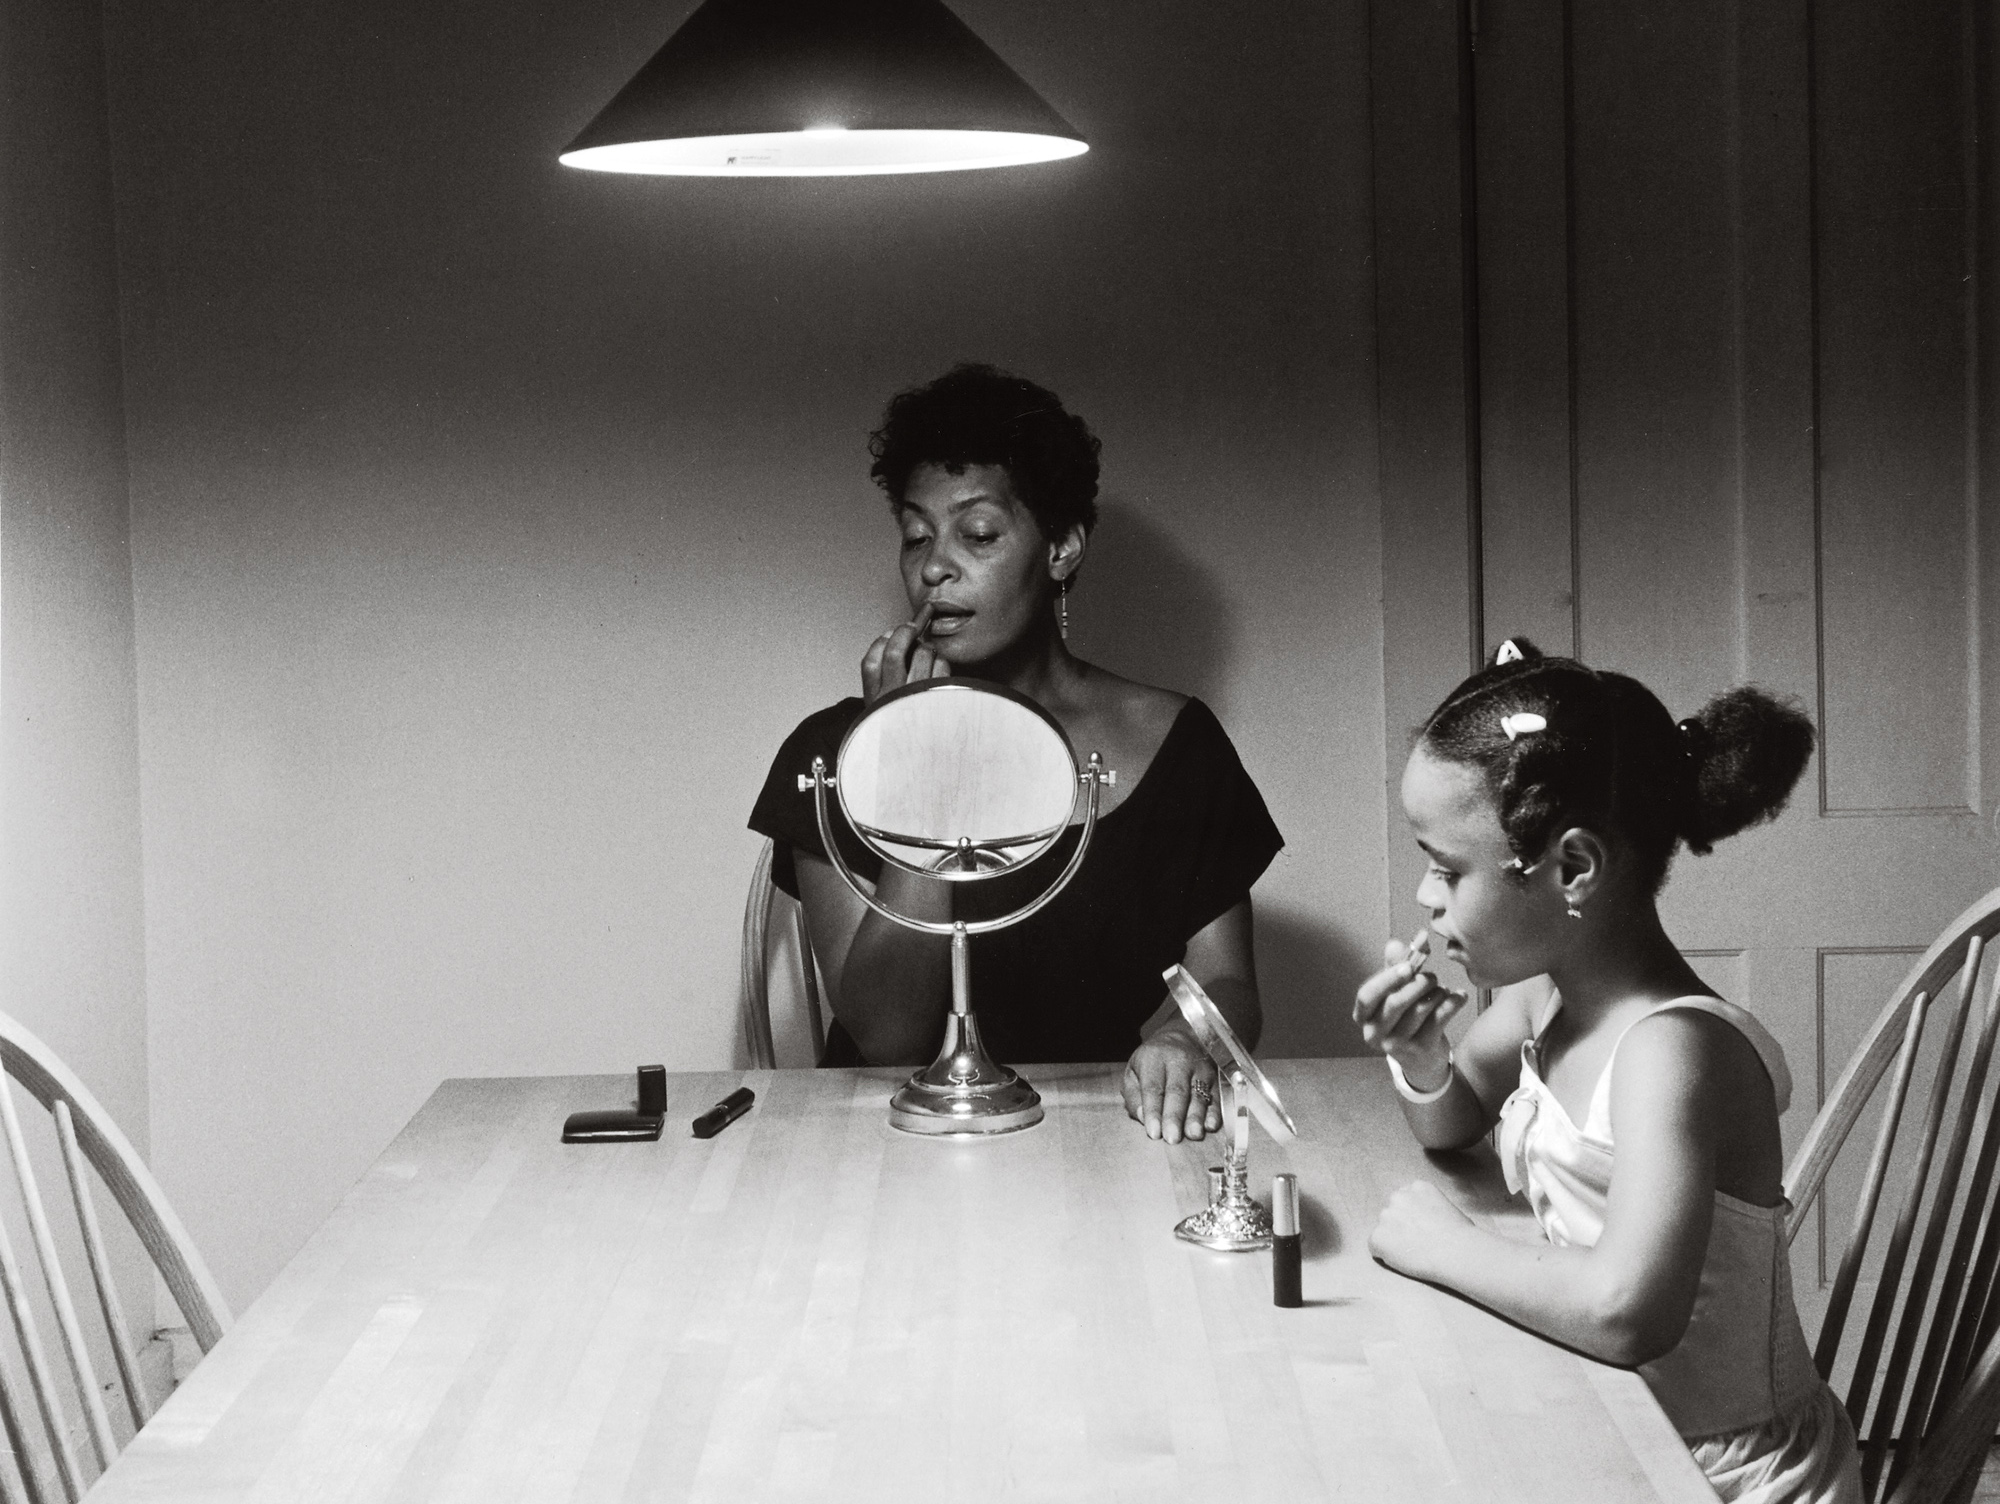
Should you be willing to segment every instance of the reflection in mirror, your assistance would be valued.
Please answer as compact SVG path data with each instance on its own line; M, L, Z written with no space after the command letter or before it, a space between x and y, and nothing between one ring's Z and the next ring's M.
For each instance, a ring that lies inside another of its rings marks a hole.
M1247 1105L1275 1140L1282 1143L1297 1141L1297 1127L1284 1107L1276 1089L1249 1052L1212 999L1189 972L1177 965L1163 974L1179 1010L1225 1076L1235 1071L1248 1089Z
M1039 856L1062 833L1078 800L1078 767L1062 730L1043 710L1021 697L982 686L928 680L884 696L851 730L839 753L836 786L842 809L864 842L886 859L948 877L995 871Z

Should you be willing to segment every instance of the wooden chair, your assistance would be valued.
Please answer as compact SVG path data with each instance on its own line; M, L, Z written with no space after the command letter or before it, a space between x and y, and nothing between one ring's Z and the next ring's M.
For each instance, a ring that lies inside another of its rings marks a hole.
M819 977L802 906L775 887L771 877L775 845L767 840L757 860L746 901L741 953L740 1015L746 1049L752 1067L816 1066L825 1049L825 1026Z
M1785 1179L1795 1239L1849 1133L1887 1078L1881 1118L1815 1350L1815 1364L1828 1377L1851 1355L1852 1375L1845 1401L1861 1441L1864 1493L1899 1504L1941 1504L1969 1499L2000 1420L2000 1197L1993 1193L2000 1143L1993 1057L2000 1021L2000 957L1988 956L2000 924L2000 888L1960 915L1905 977L1825 1100ZM1893 1217L1881 1207L1894 1164L1899 1172ZM1919 1073L1919 1055L1934 1052L1935 1065ZM1865 1266L1876 1272L1872 1290L1861 1279Z
M109 1466L117 1450L116 1437L40 1191L14 1096L5 1078L16 1080L49 1111L84 1250L133 1429L144 1425L155 1405L135 1359L86 1169L94 1169L150 1256L204 1354L219 1340L230 1320L226 1302L148 1169L98 1101L50 1049L15 1019L0 1013L0 1128L22 1197L21 1214L40 1269L46 1307L31 1293L5 1219L0 1219L0 1285L46 1446L32 1439L30 1420L13 1366L0 1362L0 1416L20 1477L0 1469L0 1491L17 1498L17 1485L34 1504L79 1499L88 1485L50 1356L41 1334L42 1315L52 1314L97 1472Z

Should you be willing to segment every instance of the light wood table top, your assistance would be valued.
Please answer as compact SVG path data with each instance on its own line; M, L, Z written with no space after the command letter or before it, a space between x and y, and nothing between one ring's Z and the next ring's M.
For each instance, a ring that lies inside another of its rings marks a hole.
M668 1130L657 1144L562 1145L558 1130L570 1110L630 1105L630 1077L456 1080L444 1083L322 1228L104 1476L91 1501L372 1501L862 1500L934 1495L955 1500L1533 1501L1710 1500L1714 1497L1636 1375L1595 1365L1372 1262L1365 1238L1387 1194L1411 1177L1431 1177L1489 1225L1533 1234L1488 1154L1428 1160L1409 1138L1379 1062L1275 1061L1270 1070L1303 1134L1291 1147L1255 1135L1250 1172L1261 1196L1279 1169L1299 1175L1307 1256L1304 1310L1273 1308L1268 1255L1211 1253L1175 1239L1174 1222L1203 1204L1216 1145L1150 1143L1119 1106L1117 1066L1042 1067L1028 1072L1049 1105L1041 1127L968 1144L901 1135L885 1119L897 1071L716 1072L671 1076ZM687 1136L691 1117L741 1083L757 1090L755 1110L708 1142Z

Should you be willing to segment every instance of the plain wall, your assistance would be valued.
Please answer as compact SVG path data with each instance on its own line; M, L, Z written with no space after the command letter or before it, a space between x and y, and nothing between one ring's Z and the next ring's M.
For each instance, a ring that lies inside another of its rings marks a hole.
M1231 731L1289 843L1256 892L1270 1054L1343 1049L1345 1000L1385 927L1379 523L1375 491L1365 7L1357 3L966 0L958 11L1087 135L1093 151L1071 164L937 177L788 182L633 180L563 170L555 154L681 19L680 5L341 1L301 9L234 0L112 0L107 10L127 350L154 1165L235 1302L254 1296L442 1077L725 1065L736 1057L737 931L756 842L742 822L783 733L852 686L863 646L901 611L891 527L862 446L890 392L972 357L1052 385L1103 437L1105 517L1071 611L1083 656L1208 698Z
M99 12L75 0L21 0L0 10L0 916L0 1008L25 1024L69 1064L143 1154L148 1140L139 777L113 209ZM137 1241L120 1237L113 1247L132 1284L127 1303L135 1319L151 1310Z
M147 1086L134 661L111 177L104 109L102 40L94 7L65 0L26 0L0 17L0 368L0 821L0 1005L48 1042L77 1071L142 1151L147 1141Z

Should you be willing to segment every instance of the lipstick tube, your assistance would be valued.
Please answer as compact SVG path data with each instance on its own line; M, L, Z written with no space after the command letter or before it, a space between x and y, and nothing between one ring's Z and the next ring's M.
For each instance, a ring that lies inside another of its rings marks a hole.
M1296 1176L1285 1172L1273 1177L1271 1204L1274 1237L1272 1248L1273 1306L1296 1309L1302 1307L1301 1270L1301 1251Z
M746 1086L733 1092L692 1122L692 1136L702 1139L712 1138L729 1124L749 1111L754 1102L754 1092Z

